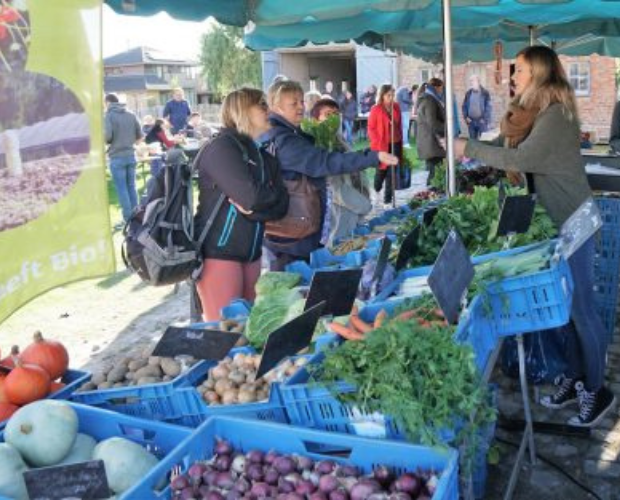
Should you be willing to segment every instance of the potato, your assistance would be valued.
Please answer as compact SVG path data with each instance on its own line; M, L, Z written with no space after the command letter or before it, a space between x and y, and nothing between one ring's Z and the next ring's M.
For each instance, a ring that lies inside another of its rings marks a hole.
M148 359L148 365L155 366L159 366L162 358L158 356L150 356Z
M212 404L219 403L220 399L217 393L213 391L206 391L203 396L204 400L209 404Z
M125 383L119 382L117 383L116 383L112 386L115 388L125 387L126 385Z
M129 371L134 372L147 365L148 363L148 359L146 358L139 358L131 361L128 365Z
M160 366L164 374L171 377L177 377L181 372L181 364L173 359L171 358L160 358Z
M92 383L96 385L97 386L106 381L107 379L107 372L99 372L101 373L93 374L92 379Z
M161 378L163 374L159 366L152 365L148 365L138 370L134 374L134 380L138 380L144 377L152 377Z
M97 389L100 390L110 389L112 387L112 383L109 381L105 381L104 383L98 384Z
M218 395L223 396L226 391L231 389L232 387L232 382L225 378L221 379L219 379L215 384L215 391Z
M81 386L79 390L80 391L89 391L97 389L97 383L96 385L93 381L89 381Z
M127 373L128 369L126 365L122 364L117 366L108 373L107 377L107 381L113 384L122 381Z
M256 400L256 394L254 391L244 390L239 390L237 397L238 402L241 404L249 403L257 401Z
M162 379L165 383L166 382L173 380L174 377L172 377L168 375L164 375Z
M135 376L135 373L133 372L129 372L125 375L125 379L128 381L134 380Z
M161 381L162 380L158 377L150 376L143 376L139 378L138 377L136 385L140 386L143 385L160 383Z
M221 398L222 404L226 405L231 404L237 403L238 391L239 390L235 389L232 388L227 390L221 395Z

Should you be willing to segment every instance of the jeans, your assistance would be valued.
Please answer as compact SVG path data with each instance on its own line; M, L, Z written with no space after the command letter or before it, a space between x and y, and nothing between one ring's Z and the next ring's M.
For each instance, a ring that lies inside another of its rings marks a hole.
M570 378L584 377L584 384L587 391L596 391L602 387L604 383L605 359L607 346L605 329L601 320L595 310L593 298L594 274L595 236L593 236L578 250L568 260L574 283L573 300L571 314L571 321L565 328L567 335L567 360L569 368L566 376Z
M353 120L350 120L346 119L344 120L343 121L344 131L344 135L345 141L349 144L353 145L353 127L354 123Z
M472 139L479 139L481 135L485 130L485 125L481 119L472 119L468 125L469 137Z
M403 143L405 146L409 145L409 137L410 119L411 113L409 112L402 111L401 113L402 125L402 133Z
M133 210L137 205L136 178L136 159L132 156L130 157L120 157L110 158L110 169L121 207L124 221L128 220Z

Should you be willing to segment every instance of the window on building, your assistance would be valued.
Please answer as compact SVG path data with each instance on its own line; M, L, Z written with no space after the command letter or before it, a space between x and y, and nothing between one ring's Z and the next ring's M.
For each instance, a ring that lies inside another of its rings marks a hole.
M568 75L570 83L574 89L577 96L589 96L591 87L590 78L590 62L573 62L568 64Z
M420 71L420 84L427 82L433 77L433 72L432 68L421 68Z

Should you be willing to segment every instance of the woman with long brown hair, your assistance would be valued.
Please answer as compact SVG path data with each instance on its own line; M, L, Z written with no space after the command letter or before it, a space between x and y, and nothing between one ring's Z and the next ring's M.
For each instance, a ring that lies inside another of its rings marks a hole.
M455 154L478 159L496 168L527 175L529 189L536 192L539 200L559 228L578 207L591 195L580 150L580 130L575 96L557 54L547 47L533 46L523 50L517 55L515 76L516 95L501 123L501 136L490 145L476 141L459 139L455 144ZM580 411L568 421L569 425L591 427L599 423L615 403L615 396L604 384L606 345L604 327L594 308L593 289L594 236L568 259L575 284L570 322L567 328L567 360L570 368L557 382L556 394L544 397L540 402L546 407L557 409L578 402Z

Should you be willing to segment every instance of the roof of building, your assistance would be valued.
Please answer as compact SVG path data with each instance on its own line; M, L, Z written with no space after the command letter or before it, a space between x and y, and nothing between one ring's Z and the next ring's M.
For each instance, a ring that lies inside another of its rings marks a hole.
M124 52L111 56L104 59L104 66L119 66L141 64L156 64L179 65L198 65L196 61L184 59L170 54L167 54L157 49L142 46L133 48Z
M172 85L156 75L150 74L146 75L109 75L104 77L104 90L106 93L115 92L123 92L145 90L172 90Z

